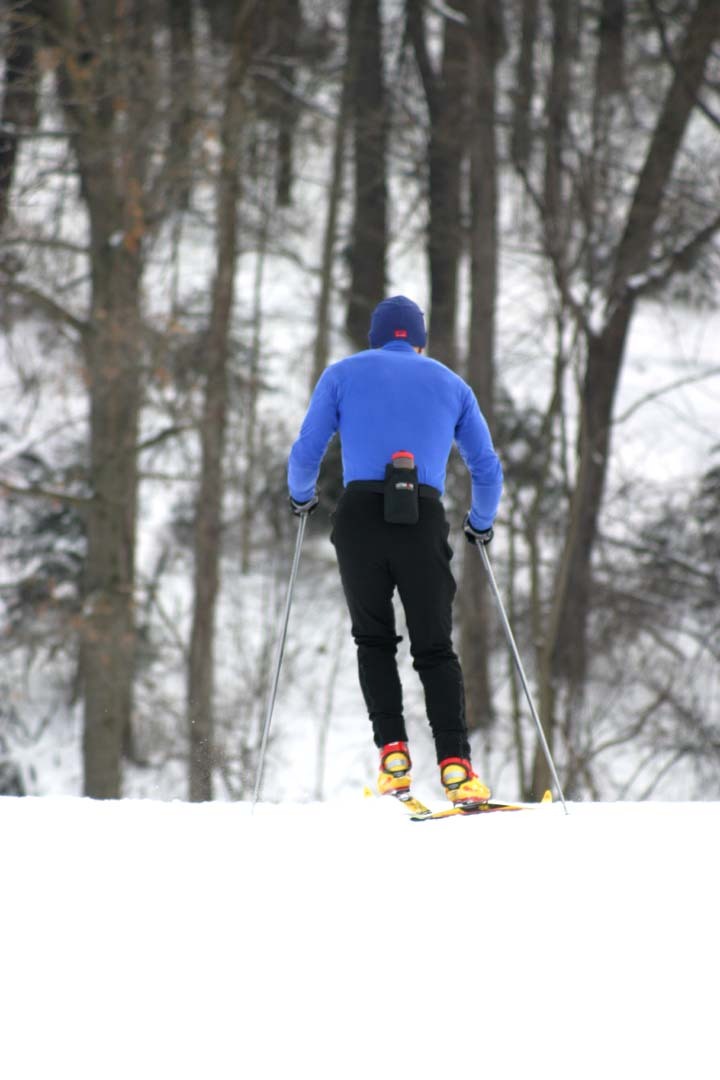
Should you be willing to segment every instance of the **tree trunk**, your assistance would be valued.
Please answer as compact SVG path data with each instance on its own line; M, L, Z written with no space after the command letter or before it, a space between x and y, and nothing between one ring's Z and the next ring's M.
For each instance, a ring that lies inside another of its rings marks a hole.
M316 329L310 387L311 392L328 363L329 351L329 314L332 294L338 219L342 195L347 126L350 114L350 96L351 84L348 74L349 59L347 59L341 88L339 109L334 131L330 186L328 194L320 276L320 289L317 302Z
M263 298L268 241L272 210L269 202L261 207L262 216L258 238L258 249L255 255L255 266L252 307L252 330L246 392L243 399L245 417L244 436L246 457L245 474L241 485L243 505L240 535L241 574L246 574L250 572L253 543L260 477L258 435L258 407L263 336Z
M352 237L349 254L350 284L346 328L355 348L368 348L368 333L372 311L385 296L387 231L386 214L387 195L386 172L387 117L382 57L382 25L379 0L350 0L349 25L351 98L354 108L354 211Z
M598 23L599 41L596 78L596 95L601 102L620 92L624 86L624 36L626 19L625 0L602 0L602 7Z
M181 211L188 211L192 180L192 139L195 125L194 104L194 90L195 70L193 40L193 0L166 0L170 33L170 79L171 87L168 177L168 197L172 205Z
M58 73L60 93L70 128L90 230L91 315L84 345L90 416L89 480L92 496L86 513L87 545L83 592L83 616L80 631L80 666L84 697L84 794L101 798L120 797L122 746L130 741L135 653L134 596L138 476L137 449L141 386L141 332L140 287L146 226L143 197L146 139L142 136L141 105L127 94L126 80L137 74L133 62L151 65L151 53L142 22L116 21L112 3L95 4L91 19L84 23L69 9L62 9L67 22L52 23L61 45L61 63Z
M121 763L123 746L130 735L135 657L134 592L138 476L137 445L140 398L139 356L140 252L112 249L107 240L95 249L92 271L92 326L85 349L91 425L89 477L92 497L86 516L87 544L84 579L80 663L84 692L84 794L97 798L119 798L121 794ZM109 218L106 227L110 236L114 230Z
M148 219L146 186L150 152L155 152L152 120L156 70L153 48L154 15L138 3L120 16L113 0L98 0L86 9L69 5L50 5L46 16L48 33L59 49L58 87L67 122L89 224L90 316L83 341L90 424L88 477L92 495L86 513L87 544L80 637L80 670L84 699L84 792L91 797L120 797L122 748L130 743L136 640L134 614L135 560L138 477L138 431L141 400L142 344L141 281Z
M212 778L214 759L213 677L214 673L214 621L220 574L223 493L224 487L223 462L226 426L229 336L232 314L237 253L238 205L240 192L239 169L243 112L243 84L248 62L247 14L251 5L243 5L238 11L235 20L231 55L228 64L221 138L221 158L217 192L217 251L206 352L205 388L201 432L201 476L195 511L194 549L194 595L192 628L188 663L187 706L189 733L189 797L192 802L212 799Z
M563 245L565 207L562 179L563 149L566 136L570 98L570 11L569 0L552 0L553 26L553 58L549 85L547 93L545 159L543 199L544 205L543 219L546 247L556 261Z
M525 172L529 164L532 145L531 111L535 85L534 57L535 45L538 34L538 0L522 0L521 42L516 65L515 88L513 95L513 112L511 146L512 161L519 172Z
M428 149L428 204L429 208L427 242L430 294L430 354L453 368L457 367L456 323L458 299L458 272L463 243L463 229L461 217L461 191L463 164L467 154L468 128L466 104L468 73L468 28L453 19L445 18L442 63L439 73L434 70L430 58L420 0L406 0L407 28L424 88L429 118ZM455 6L466 13L469 0L463 0Z
M498 264L498 189L497 178L498 162L495 121L496 101L496 66L502 51L502 29L500 7L496 0L474 0L471 21L470 191L471 217L470 245L471 303L468 349L467 380L474 390L491 429L493 424L495 329ZM461 648L467 695L469 727L489 728L492 724L493 710L489 673L488 593L484 570L476 549L467 546L463 568Z
M0 119L0 231L4 226L8 212L8 201L14 175L16 158L22 135L22 130L34 128L37 122L37 99L38 75L35 62L36 48L36 15L33 3L26 3L18 10L8 14L9 32L5 49L4 89Z
M280 57L280 78L283 89L279 92L277 131L277 170L276 197L279 206L290 206L292 197L293 167L293 144L299 109L294 92L296 77L296 55L302 28L302 15L299 0L281 0L278 13L278 50Z

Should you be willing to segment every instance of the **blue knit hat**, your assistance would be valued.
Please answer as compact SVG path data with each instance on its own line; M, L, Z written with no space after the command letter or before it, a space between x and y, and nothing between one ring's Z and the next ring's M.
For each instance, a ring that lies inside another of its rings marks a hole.
M423 313L416 303L403 296L396 296L384 300L377 306L372 315L369 336L369 341L372 348L379 348L394 340L404 341L413 346L425 347L427 336Z

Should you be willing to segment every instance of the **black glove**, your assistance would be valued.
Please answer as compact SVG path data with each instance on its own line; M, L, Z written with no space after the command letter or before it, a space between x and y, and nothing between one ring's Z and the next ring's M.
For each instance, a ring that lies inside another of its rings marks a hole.
M316 509L319 504L319 498L315 493L310 499L303 503L299 503L290 496L289 499L291 510L294 515L299 516L303 514L310 514Z
M484 530L475 529L469 522L469 512L465 517L463 523L463 528L467 541L473 545L478 544L487 545L492 541L494 534L492 526Z

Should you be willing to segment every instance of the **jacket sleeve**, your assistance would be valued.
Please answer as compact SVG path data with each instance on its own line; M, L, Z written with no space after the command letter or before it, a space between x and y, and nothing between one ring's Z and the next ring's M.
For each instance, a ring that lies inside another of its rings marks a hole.
M455 439L459 450L470 472L472 481L472 501L469 520L473 527L480 530L490 528L494 521L503 487L503 475L501 463L494 449L487 422L481 412L475 396L470 387L466 385L462 411L455 430Z
M291 498L300 503L305 502L314 496L319 469L330 439L337 429L339 421L335 381L331 368L327 368L317 383L299 434L292 447L288 463L288 485Z

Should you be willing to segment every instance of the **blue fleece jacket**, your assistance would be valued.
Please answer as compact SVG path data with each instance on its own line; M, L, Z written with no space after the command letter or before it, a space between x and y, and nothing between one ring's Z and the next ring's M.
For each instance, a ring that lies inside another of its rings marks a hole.
M292 447L288 465L288 481L291 497L301 503L313 497L320 465L329 441L336 430L340 434L345 485L354 480L383 480L386 466L394 452L401 450L413 452L420 482L444 491L447 461L454 440L472 476L471 524L478 529L489 528L494 521L502 489L502 471L487 425L471 388L455 373L437 361L416 353L406 341L392 341L381 348L364 351L330 365L318 381L297 440Z

